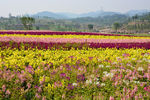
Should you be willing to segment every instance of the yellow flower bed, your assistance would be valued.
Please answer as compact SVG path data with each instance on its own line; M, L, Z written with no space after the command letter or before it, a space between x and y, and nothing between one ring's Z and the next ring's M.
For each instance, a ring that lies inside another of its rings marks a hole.
M10 49L0 50L0 66L4 65L5 66L13 68L15 68L17 64L17 66L22 67L26 65L30 65L34 67L35 68L41 65L42 64L48 64L53 63L53 66L57 67L63 64L68 64L75 65L78 60L81 60L84 65L86 66L90 64L94 64L98 65L100 61L104 62L104 64L108 64L109 63L104 61L106 60L110 60L112 62L118 63L120 62L116 59L121 59L121 63L122 62L125 64L129 63L135 60L135 61L145 59L150 62L150 55L144 56L140 54L145 53L150 53L150 50L138 49L119 49L121 50L113 49L98 49L80 50L76 50L72 49L68 51L60 50L40 50L36 49L30 50L22 50L14 49L12 50ZM124 57L123 54L127 54L131 56L127 57ZM89 57L92 57L92 60L89 59ZM69 58L72 57L74 58Z
M121 36L110 36L96 35L30 35L16 34L11 34L13 35L9 34L3 34L5 35L0 35L0 37L12 36L19 37L32 37L47 38L84 38L99 39L150 39L150 37L135 37Z

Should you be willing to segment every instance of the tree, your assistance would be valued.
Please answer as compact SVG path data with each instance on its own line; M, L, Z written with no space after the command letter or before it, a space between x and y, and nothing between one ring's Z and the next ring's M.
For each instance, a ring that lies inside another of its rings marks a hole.
M93 24L88 24L89 31L90 30L94 29L93 28Z
M116 21L113 25L114 30L117 32L118 31L118 27L119 29L121 25L117 22Z
M134 21L140 17L136 14L135 16L132 16L133 21Z
M12 16L10 12L9 14L9 18L13 17Z
M23 25L26 30L32 30L33 29L33 25L31 24L35 23L35 19L31 17L24 17L26 16L20 18L20 19Z
M36 26L36 30L40 30L40 27L38 26Z

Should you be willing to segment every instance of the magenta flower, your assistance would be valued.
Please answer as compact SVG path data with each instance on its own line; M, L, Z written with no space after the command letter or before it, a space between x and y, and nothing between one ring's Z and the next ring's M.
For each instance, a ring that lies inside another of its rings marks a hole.
M141 98L142 100L143 97L141 93L139 94L139 98Z
M41 81L40 82L41 85L44 84L45 80L43 80Z
M85 81L85 79L84 74L80 75L77 75L77 80L78 82Z
M37 92L35 96L37 99L40 99L41 97Z
M62 83L60 82L54 82L54 86L55 88L58 87L62 87Z
M66 74L65 73L61 73L60 76L62 78L66 77Z
M56 71L54 71L50 73L52 74L50 75L55 75L56 73Z
M31 89L31 84L29 83L27 83L28 90L30 87Z
M35 85L37 86L34 86L34 88L38 89L39 86Z
M137 92L138 88L139 87L135 86L134 91Z
M48 69L48 67L44 67L44 70L47 71Z
M144 90L148 92L150 92L150 86L148 87L149 86L145 87L144 86Z
M135 96L135 100L138 100L138 96Z
M67 80L70 80L70 77L66 77Z
M88 57L90 61L91 59L92 61L93 57Z
M117 80L115 83L115 86L117 86L118 82Z
M42 100L46 100L46 97L44 96L43 95Z
M5 92L6 88L6 85L3 85L2 87L2 91Z
M114 100L114 97L110 96L109 100Z
M45 76L44 76L43 80L40 81L41 86L43 83L44 85L45 80Z
M127 92L127 88L124 87L123 90L124 94L125 93Z
M34 68L33 70L32 65L31 67L30 65L26 67L25 70L32 74L34 74Z
M42 88L40 87L38 87L38 92L41 93L42 92Z
M131 97L134 97L135 93L135 91L133 89L132 92L130 94Z
M71 90L75 88L74 87L72 84L68 84L67 89Z
M10 95L10 92L7 88L6 94L5 92L6 95Z

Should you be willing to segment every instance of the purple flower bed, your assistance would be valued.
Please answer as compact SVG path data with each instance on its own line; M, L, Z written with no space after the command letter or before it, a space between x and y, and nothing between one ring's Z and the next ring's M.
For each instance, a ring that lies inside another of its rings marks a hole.
M0 34L21 34L28 35L26 34L33 35L97 35L112 36L126 36L133 37L129 35L125 35L113 34L106 34L102 33L88 32L59 32L45 31L0 31Z
M25 49L31 48L46 49L50 49L52 48L59 49L63 48L70 49L73 47L73 48L77 48L82 49L83 47L90 48L119 48L117 49L122 48L139 48L150 49L150 42L144 43L52 43L36 42L21 42L23 43L19 42L0 42L0 46L2 49L5 48L21 48L23 45Z

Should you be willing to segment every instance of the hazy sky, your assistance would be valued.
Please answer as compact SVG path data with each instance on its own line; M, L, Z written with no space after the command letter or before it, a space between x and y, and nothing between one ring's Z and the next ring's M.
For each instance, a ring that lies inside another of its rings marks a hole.
M67 12L80 13L84 13L92 11L95 11L103 9L105 11L110 11L123 12L123 13L128 11L132 9L133 10L138 9L136 10L143 9L149 9L150 11L150 0L1 0L0 3L0 16L8 16L9 12L10 13L13 15L18 15L27 14L33 14L42 11L60 12Z

